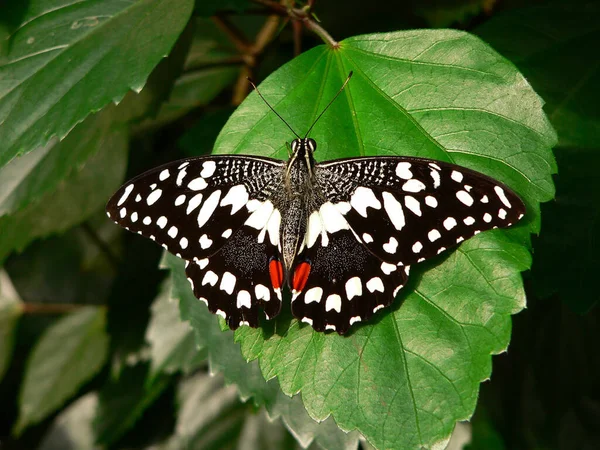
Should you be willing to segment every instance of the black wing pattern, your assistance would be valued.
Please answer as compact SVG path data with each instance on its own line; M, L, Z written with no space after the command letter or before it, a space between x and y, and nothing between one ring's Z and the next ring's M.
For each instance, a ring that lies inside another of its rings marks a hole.
M525 212L524 204L510 189L485 175L455 165L427 159L394 157L355 158L318 164L315 168L316 183L326 201L310 214L304 244L295 261L291 274L303 274L289 283L295 290L292 305L294 315L318 330L334 330L343 335L354 322L366 321L377 311L391 304L399 289L406 283L410 265L434 256L485 230L509 226L519 220Z
M269 271L269 258L280 260L278 247L280 214L269 200L274 192L281 189L284 161L248 156L215 156L195 158L173 162L147 172L133 179L119 189L109 201L106 209L109 217L123 227L156 241L170 252L188 261L186 272L196 296L207 303L210 310L224 317L233 329L243 324L258 326L258 308L263 307L268 316L275 316L281 307L281 292L274 290Z

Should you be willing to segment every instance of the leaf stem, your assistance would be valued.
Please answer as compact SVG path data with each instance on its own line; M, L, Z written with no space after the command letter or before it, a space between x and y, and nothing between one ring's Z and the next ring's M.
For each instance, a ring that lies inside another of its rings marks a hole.
M311 10L315 2L310 0L304 8L294 8L283 5L272 0L252 0L252 2L263 6L271 10L275 14L293 19L295 21L302 23L308 29L316 34L327 44L334 49L339 47L339 43L320 25L312 18Z

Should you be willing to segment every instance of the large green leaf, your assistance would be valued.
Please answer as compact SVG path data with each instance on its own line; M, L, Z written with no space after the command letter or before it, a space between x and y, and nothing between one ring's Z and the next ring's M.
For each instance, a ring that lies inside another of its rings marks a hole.
M542 110L542 101L514 66L477 38L463 32L441 31L414 31L355 37L342 42L337 50L321 46L302 55L273 74L261 86L262 93L302 136L352 69L356 73L343 93L310 134L319 144L316 155L321 160L360 155L407 155L428 157L464 165L507 183L521 195L528 207L528 217L515 230L486 232L463 244L457 251L414 268L409 286L402 291L397 307L346 337L317 333L295 321L277 328L277 334L244 327L235 333L246 359L258 359L266 379L277 377L283 392L290 396L302 391L302 400L310 415L318 421L332 415L342 430L358 429L375 447L404 449L442 446L448 439L456 421L469 418L475 408L479 383L491 375L491 355L506 350L510 336L510 316L523 308L525 301L520 272L530 267L530 257L526 248L528 232L539 230L539 202L551 199L554 192L551 176L556 167L550 149L557 139ZM256 95L251 95L232 116L216 143L217 153L248 153L284 157L290 132Z
M20 16L21 23L11 34L8 53L0 56L0 158L0 168L15 156L45 145L51 137L64 138L74 126L91 113L100 109L110 102L119 102L130 88L138 92L142 89L150 72L170 50L189 19L193 6L193 0L139 0L131 2L116 0L97 0L82 2L67 0L34 0L15 7L13 13Z
M600 46L600 21L596 19L600 13L600 3L589 0L574 0L569 2L561 1L545 2L539 5L514 10L498 15L477 29L477 33L516 65L547 103L545 108L552 124L558 133L560 145L582 148L597 148L600 131L600 110L597 105L600 94L600 65L598 58L590 57L590 50Z
M12 284L8 275L4 270L0 270L0 381L1 381L10 363L13 350L15 333L18 321L22 313L23 304Z
M34 239L63 231L89 217L92 213L105 204L106 200L122 181L126 167L128 136L124 128L113 125L110 111L108 110L91 117L77 127L67 139L55 145L53 149L43 155L41 160L61 166L59 171L55 165L53 175L46 176L45 167L40 166L35 175L29 176L24 184L23 196L19 195L24 207L18 211L0 218L0 262L13 250L21 250ZM61 161L71 150L81 155L86 152L88 156L83 166L79 166L60 181L54 177L60 171L64 176L69 169ZM21 164L21 159L16 159L0 170L0 174L12 170L12 166ZM91 148L79 147L80 138ZM23 158L38 158L35 152Z
M163 266L171 270L171 279L173 290L171 297L178 299L182 318L188 320L195 332L197 344L208 351L211 373L222 373L228 383L234 383L242 400L252 399L256 406L265 406L272 420L281 417L286 426L302 446L306 447L313 442L326 449L356 449L358 444L358 435L354 433L347 434L339 430L331 418L318 423L309 417L298 395L290 399L281 392L276 380L265 381L256 362L247 363L242 356L238 345L233 342L233 335L232 331L222 332L214 316L194 296L183 270L183 261L173 255L167 254Z
M19 418L15 428L17 435L26 427L43 419L58 408L77 391L82 384L90 379L103 365L107 355L108 345L108 337L105 331L105 310L97 307L86 307L59 320L44 333L29 357L19 399Z

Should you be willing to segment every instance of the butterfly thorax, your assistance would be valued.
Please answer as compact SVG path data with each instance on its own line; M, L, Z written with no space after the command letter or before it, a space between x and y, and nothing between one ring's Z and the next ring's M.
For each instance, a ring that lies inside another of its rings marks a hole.
M291 145L293 153L288 162L284 174L284 190L281 200L282 217L281 230L282 253L284 266L288 272L301 245L306 229L308 219L307 212L314 201L313 174L314 162L313 153L317 146L313 139L295 139Z

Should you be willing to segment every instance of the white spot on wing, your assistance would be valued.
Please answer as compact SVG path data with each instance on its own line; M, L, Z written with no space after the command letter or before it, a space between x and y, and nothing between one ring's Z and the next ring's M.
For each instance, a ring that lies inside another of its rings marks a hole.
M159 176L159 180L162 181L163 181L169 178L170 174L169 170L168 169L164 169L164 170L160 172Z
M204 234L200 237L199 242L199 243L202 249L206 249L210 247L211 246L213 242L207 235L208 234Z
M201 177L206 178L210 177L214 174L216 167L216 163L213 161L205 161L202 166L202 170L200 174Z
M338 314L341 310L341 297L336 294L332 294L327 297L326 301L325 310L327 311L334 310L338 312Z
M326 231L330 233L334 233L341 230L345 229L349 229L349 225L339 210L330 202L327 202L321 205L319 212L320 212L322 222Z
M266 226L269 219L273 211L273 204L268 200L261 204L260 208L256 209L248 218L244 224L258 230L262 230Z
M499 186L495 186L494 189L497 195L502 202L507 208L512 208L511 204L505 194L504 190Z
M176 198L175 203L174 201L175 206L179 206L185 203L186 197L183 193Z
M130 218L132 222L136 222L138 219L138 214L137 212L133 212L130 217Z
M148 216L146 216L143 220L143 224L146 225L152 224L151 223L152 221L150 217Z
M405 225L405 218L402 206L400 202L389 192L383 192L382 196L384 204L384 208L390 220L394 226L397 230L401 230Z
M402 187L402 189L406 192L416 193L425 190L426 188L425 184L419 180L415 179L411 179L406 182Z
M383 273L387 275L388 275L394 271L396 270L396 266L393 264L382 262L381 267L380 267Z
M197 191L205 189L208 185L205 180L201 177L197 177L189 182L187 186L190 190Z
M345 284L346 294L349 300L356 296L362 296L362 283L360 278L357 276L349 279Z
M473 217L469 216L462 221L469 226L474 224L475 223L475 219Z
M433 208L435 208L438 206L438 202L436 198L432 196L426 196L425 199L425 203L429 206Z
M122 195L117 203L117 206L121 206L127 199L130 194L133 190L134 188L134 184L129 184L125 189L123 195Z
M188 242L187 238L183 237L182 237L179 242L182 249L184 249L188 247Z
M372 293L376 291L383 292L384 292L384 286L382 281L381 278L377 277L373 277L373 278L369 280L366 284L367 289Z
M307 317L303 317L301 320L301 322L309 324L311 327L313 324L313 320Z
M218 276L214 272L210 270L206 272L204 277L201 283L202 286L209 284L214 287L218 281Z
M488 213L486 212L483 217L484 222L489 223L492 221L492 216Z
M453 170L451 174L451 178L455 181L459 183L462 182L463 178L463 174L455 170Z
M240 290L238 293L237 297L237 301L236 305L238 309L242 308L244 305L244 307L251 308L251 296L249 292L245 290Z
M188 215L201 204L203 197L203 195L204 194L200 193L195 195L189 200L188 205L186 209L186 214Z
M396 169L396 175L400 178L407 180L411 179L413 176L412 172L410 170L411 166L411 162L401 162L397 164Z
M307 304L312 302L316 302L319 303L322 297L323 291L324 290L320 287L313 287L307 291L304 297L304 302Z
M360 322L362 320L360 316L353 316L355 317L351 317L349 321L349 324L352 325L355 323Z
M228 229L224 231L221 236L226 239L229 238L232 234L232 229Z
M175 226L171 226L169 230L168 229L168 234L171 238L175 238L177 236L178 232L178 228Z
M502 208L501 208L498 213L498 217L502 218L500 219L505 219L507 215L507 211Z
M383 249L387 252L391 254L395 254L398 246L398 240L393 237L391 237L387 243L383 245Z
M228 293L230 295L232 294L235 287L236 281L236 277L232 274L229 272L224 272L222 278L219 288L224 291Z
M308 225L306 233L306 244L308 248L311 248L315 243L318 237L322 231L322 225L320 215L318 211L314 211L310 216L308 221Z
M461 190L456 193L456 195L457 199L461 202L467 206L471 206L472 205L474 201L471 195L465 191Z
M277 245L279 242L279 231L281 223L281 215L278 210L274 210L267 224L267 230L269 235L270 241L272 245Z
M244 185L243 184L231 187L227 193L221 201L220 206L232 205L231 214L234 214L242 208L248 202L249 198L248 193Z
M158 218L156 222L157 226L158 226L162 229L164 229L167 224L167 218L164 216L162 216Z
M417 241L412 247L412 251L415 253L419 253L422 250L423 246L421 243L422 242Z
M160 198L162 194L162 190L160 189L156 189L147 196L146 202L148 205L152 205Z
M436 189L440 186L441 182L441 180L439 172L436 170L431 170L430 174L433 180L434 184L434 188Z
M350 203L355 210L362 216L366 218L367 216L367 207L371 207L375 209L380 209L381 205L380 201L376 198L372 190L372 189L361 186L356 189L351 198Z
M266 301L270 301L270 293L269 289L265 286L261 284L257 284L255 287L255 294L257 299L262 299Z
M368 233L363 233L362 238L365 243L369 243L373 242L373 237Z
M420 204L418 200L411 196L406 196L404 199L405 204L408 209L412 211L415 215L420 216L421 216L422 212L421 214Z
M449 217L444 220L443 225L447 230L451 230L452 229L457 225L457 222L453 217Z
M440 232L436 229L433 229L428 232L428 239L432 242L433 242L440 238L441 236Z
M210 218L214 212L218 204L221 193L221 190L216 190L209 196L203 204L199 212L198 217L198 227L202 227Z

